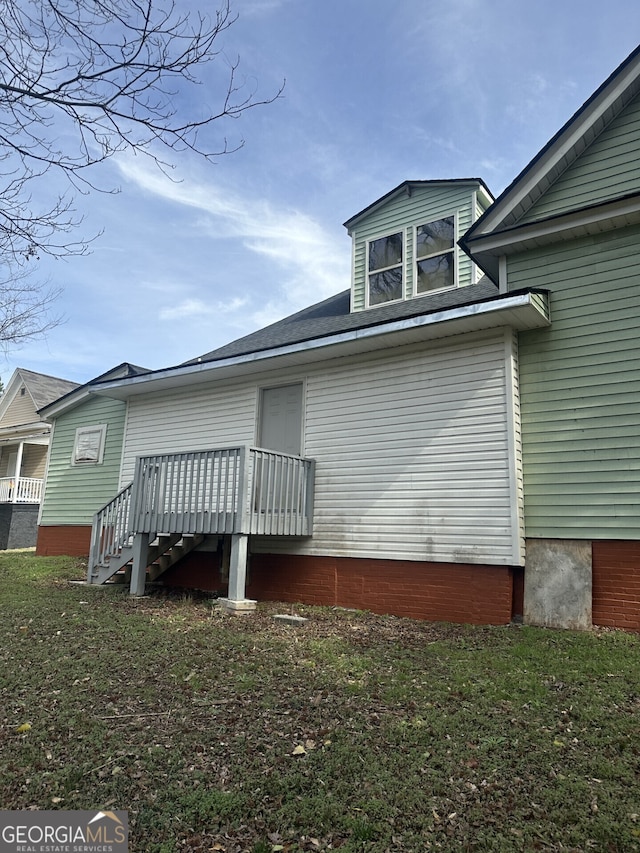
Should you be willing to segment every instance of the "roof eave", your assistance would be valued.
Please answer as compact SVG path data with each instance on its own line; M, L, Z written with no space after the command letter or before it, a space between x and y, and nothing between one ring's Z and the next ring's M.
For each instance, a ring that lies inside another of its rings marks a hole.
M104 382L92 387L93 393L123 400L141 394L180 388L214 379L232 379L260 371L306 365L319 359L352 355L399 345L499 327L510 327L524 329L542 327L550 324L547 295L543 291L530 291L498 296L491 299L367 327L211 362L178 366L113 382Z
M640 224L640 193L632 193L614 200L584 207L576 210L508 228L474 236L466 235L460 240L460 245L474 261L486 271L492 270L497 275L499 257L568 240L600 234L625 226Z
M484 181L480 178L458 178L452 179L406 180L394 188L343 223L350 234L353 226L362 219L370 214L396 196L404 192L410 193L413 188L428 186L455 185L466 185L479 189L484 204L492 204L494 200L493 196Z
M566 156L577 156L581 151L580 144L589 128L593 128L609 112L619 112L640 90L640 45L618 67L549 141L500 195L492 206L471 226L467 235L485 234L500 227L514 210L531 205L538 197L533 195L536 187Z

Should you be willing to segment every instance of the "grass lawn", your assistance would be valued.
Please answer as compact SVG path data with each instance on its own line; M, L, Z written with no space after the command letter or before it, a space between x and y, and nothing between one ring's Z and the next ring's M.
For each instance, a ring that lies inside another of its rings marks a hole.
M0 554L0 808L123 809L129 813L131 851L162 853L178 851L350 851L640 851L640 637L619 632L572 633L513 626L493 628L436 624L329 609L295 607L310 620L301 628L278 623L272 614L291 611L290 606L262 604L254 615L225 616L211 599L161 594L134 601L123 590L70 585L84 570L68 558L35 558L31 553L4 552Z

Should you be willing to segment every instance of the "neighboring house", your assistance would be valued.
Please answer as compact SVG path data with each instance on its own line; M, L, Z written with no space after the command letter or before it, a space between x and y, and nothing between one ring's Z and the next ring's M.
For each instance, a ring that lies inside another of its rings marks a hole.
M0 400L0 549L32 547L36 544L38 512L42 494L50 432L50 425L42 420L37 413L41 407L76 387L76 383L19 368L12 375Z
M37 538L37 553L41 555L61 554L84 556L89 553L94 513L118 491L126 407L121 401L90 395L92 383L103 380L121 378L142 373L144 369L123 363L84 385L76 386L62 397L51 402L39 411L40 417L53 423L45 489L43 496Z
M531 624L570 627L598 624L640 629L640 345L637 332L640 322L640 47L620 66L494 203L482 180L406 181L345 223L354 243L351 289L183 365L91 384L91 396L126 406L118 495L96 515L88 579L101 583L128 565L132 594L143 593L146 573L170 583L220 591L230 609L249 609L256 598L337 605L436 620L503 623L520 614Z

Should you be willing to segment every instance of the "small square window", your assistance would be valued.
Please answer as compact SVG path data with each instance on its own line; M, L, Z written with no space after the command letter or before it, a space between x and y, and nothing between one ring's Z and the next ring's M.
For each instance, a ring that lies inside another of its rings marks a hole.
M72 465L94 465L101 464L103 460L104 448L107 425L103 424L89 427L81 427L77 428L75 438L72 461Z

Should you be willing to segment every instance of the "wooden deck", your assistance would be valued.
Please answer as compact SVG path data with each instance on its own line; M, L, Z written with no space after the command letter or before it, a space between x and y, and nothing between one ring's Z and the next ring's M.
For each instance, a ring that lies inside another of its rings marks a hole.
M314 460L249 446L238 446L199 451L138 457L133 481L95 514L87 580L91 583L103 583L129 561L134 561L139 592L142 563L151 558L152 550L149 545L162 537L175 544L176 536L189 537L215 534L232 536L232 550L242 536L245 552L248 535L275 536L312 536L314 477ZM135 567L136 555L139 565Z

